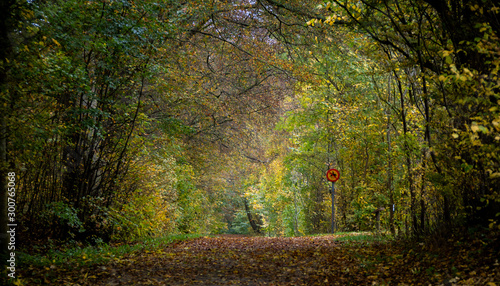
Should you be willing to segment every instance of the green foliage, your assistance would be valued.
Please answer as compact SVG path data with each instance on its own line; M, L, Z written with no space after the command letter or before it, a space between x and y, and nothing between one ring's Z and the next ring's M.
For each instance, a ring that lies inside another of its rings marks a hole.
M47 207L47 212L40 215L42 221L44 221L49 224L56 228L62 227L64 228L69 227L68 234L73 237L75 236L75 232L80 232L80 233L85 231L83 224L78 217L77 212L74 208L69 206L63 202L52 202Z
M232 234L242 234L247 235L251 233L251 227L248 221L247 215L245 211L241 210L237 212L236 212L234 217L231 222L229 227L228 228L227 233Z
M178 169L178 183L176 187L178 194L178 201L179 215L176 219L176 223L178 226L178 230L182 233L202 233L206 234L213 233L218 233L224 228L224 224L220 220L214 208L215 202L213 202L214 197L207 193L197 187L196 182L197 178L192 167L188 165L181 164Z

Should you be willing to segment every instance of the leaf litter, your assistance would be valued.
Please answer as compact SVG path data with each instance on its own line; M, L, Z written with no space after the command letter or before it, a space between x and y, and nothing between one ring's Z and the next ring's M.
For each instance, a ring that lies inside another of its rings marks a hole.
M215 237L205 237L174 243L157 250L130 253L104 264L75 267L47 267L40 269L21 270L21 285L45 284L50 285L487 285L491 286L500 285L500 272L497 248L486 247L477 241L450 243L445 247L431 247L422 243L411 246L385 242L360 242L340 241L338 236L297 237L287 238L250 237L233 235L224 235Z

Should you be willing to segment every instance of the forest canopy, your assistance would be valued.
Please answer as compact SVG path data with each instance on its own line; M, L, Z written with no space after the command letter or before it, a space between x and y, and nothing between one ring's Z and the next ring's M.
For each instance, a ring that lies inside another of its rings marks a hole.
M383 229L399 235L419 236L431 233L445 234L460 226L483 227L498 232L500 209L500 85L499 6L492 0L447 1L443 0L400 1L381 0L303 1L260 0L250 1L57 0L39 1L5 0L0 5L0 135L2 219L7 220L7 173L16 173L16 219L19 223L19 236L26 241L48 237L92 242L130 240L169 233L254 233L272 236L293 236L329 232L332 200L325 171L336 167L342 176L336 184L335 229L346 231Z

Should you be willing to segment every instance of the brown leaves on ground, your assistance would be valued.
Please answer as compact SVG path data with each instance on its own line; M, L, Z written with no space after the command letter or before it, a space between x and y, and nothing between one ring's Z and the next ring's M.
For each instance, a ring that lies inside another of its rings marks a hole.
M63 285L492 285L499 285L500 275L497 257L492 253L476 253L471 249L451 248L440 254L426 249L425 245L420 245L420 251L415 248L401 248L391 244L339 242L335 236L284 238L249 237L237 236L203 237L174 244L154 252L146 252L130 254L105 265L96 265L84 268L58 269L45 269L39 272L23 273L23 280L33 282L40 281L44 284Z

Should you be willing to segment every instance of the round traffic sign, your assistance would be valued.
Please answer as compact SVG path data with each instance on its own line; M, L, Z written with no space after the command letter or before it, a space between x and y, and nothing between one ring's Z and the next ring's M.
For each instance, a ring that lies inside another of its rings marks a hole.
M336 169L329 169L326 174L328 180L332 182L336 182L340 177L340 172Z

